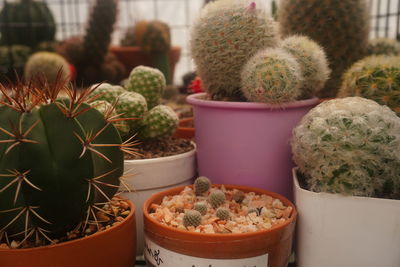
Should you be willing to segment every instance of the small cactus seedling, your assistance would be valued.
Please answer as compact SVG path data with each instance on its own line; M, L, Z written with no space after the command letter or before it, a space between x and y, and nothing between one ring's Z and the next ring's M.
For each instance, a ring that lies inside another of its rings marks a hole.
M380 55L395 56L400 55L400 42L397 41L393 39L387 38L377 38L369 41L367 48L367 54L370 55Z
M186 211L183 218L183 224L186 228L187 227L191 226L196 227L201 224L202 216L200 212L196 210L188 210L190 211Z
M232 199L237 203L242 203L242 201L243 201L245 197L245 193L243 191L235 189L233 192Z
M301 93L300 88L303 84L303 78L301 73L301 69L299 64L293 56L287 52L281 49L266 49L260 51L249 60L244 67L241 74L242 80L242 87L241 89L244 95L249 101L277 104L285 102L294 101Z
M126 90L139 93L145 97L147 104L149 110L157 105L160 105L162 93L165 89L166 85L166 81L164 76L160 70L149 67L143 66L138 66L131 71L128 81L126 85Z
M196 204L195 202L193 209L199 211L201 215L205 215L207 213L208 207L207 209L207 204L204 202L197 202Z
M194 182L193 187L194 185L194 190L196 195L202 195L207 192L210 188L211 187L211 183L209 179L208 178L204 176L199 176Z
M307 99L315 96L324 86L329 77L331 71L330 71L324 50L316 42L305 36L301 36L295 35L282 40L280 47L294 56L299 63L302 75L304 79L300 89L301 91L300 99Z
M162 139L171 136L173 132L174 132L178 125L179 119L176 113L168 106L162 105L158 105L150 110L144 117L141 121L142 127L139 131L138 136L141 140L148 139Z
M214 209L219 207L220 206L225 203L226 197L225 198L225 193L220 190L215 190L211 192L208 197L208 201Z
M216 216L221 220L225 220L225 221L229 220L230 216L231 218L230 211L228 209L224 208L218 208L216 211Z

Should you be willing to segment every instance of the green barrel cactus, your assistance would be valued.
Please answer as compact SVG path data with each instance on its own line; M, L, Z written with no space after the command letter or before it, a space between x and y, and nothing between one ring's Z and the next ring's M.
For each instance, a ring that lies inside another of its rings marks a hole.
M0 87L4 97L1 102L0 112L0 235L21 241L28 240L39 245L50 243L67 232L78 227L86 227L90 224L96 225L97 221L95 213L117 192L123 172L123 152L129 144L121 142L119 133L108 119L84 102L91 100L90 89L78 92L59 81L53 85L45 84L16 85L9 88ZM56 98L61 90L67 90L69 98Z
M338 97L355 96L359 96L371 99L383 105L387 105L391 108L400 116L400 57L390 56L372 56L364 58L353 65L344 75L342 85L338 93Z
M301 91L300 99L306 99L314 97L324 86L329 77L331 71L324 51L316 42L305 36L294 35L287 38L282 41L280 47L294 56L300 65L301 72L304 79L303 84L300 89Z
M241 89L244 95L249 101L278 104L295 100L301 93L300 88L303 84L303 78L300 66L296 59L290 54L284 50L275 48L273 49L268 48L259 52L251 58L249 60L243 68L241 75L242 81L241 80L242 85Z
M194 24L191 34L191 53L197 68L197 73L202 79L204 88L208 92L212 99L221 100L243 100L243 96L240 90L240 73L247 60L255 54L259 49L276 46L278 42L277 30L277 26L274 20L267 15L266 11L259 7L253 2L244 1L240 2L236 2L225 0L220 0L206 5L201 12L199 19Z
M313 109L304 117L293 132L292 146L293 158L304 178L306 187L312 191L338 193L359 196L400 199L400 118L390 109L371 100L358 97L348 97L324 102Z
M228 209L224 208L218 208L216 211L216 216L221 220L229 220L229 219L231 216L230 211Z
M49 83L54 83L60 74L62 80L69 81L71 75L69 65L67 61L61 56L56 53L52 52L38 52L31 55L26 63L24 73L25 79L30 80L39 78L44 76Z
M40 43L44 41L55 41L56 26L54 18L46 2L42 1L26 0L21 0L16 2L6 1L3 8L0 13L0 30L1 36L0 43L4 45L23 45L35 48Z
M183 225L186 227L191 226L196 227L201 224L202 216L199 211L195 210L189 210L185 212L183 219Z
M215 190L211 192L208 197L208 201L214 209L219 207L220 206L225 203L226 197L225 198L225 193L220 190Z
M176 129L178 125L179 119L176 113L168 106L162 105L158 105L150 110L144 117L141 121L142 127L138 133L138 138L142 140L151 139L162 139L171 136Z
M332 70L331 78L328 80L324 89L320 91L319 96L324 97L335 97L340 84L342 73L355 62L365 56L368 43L369 31L369 11L367 1L363 0L281 0L278 7L278 20L281 26L281 32L284 37L296 34L306 35L323 47L325 51Z
M367 54L370 55L391 55L395 56L400 55L400 42L397 41L393 39L387 38L377 38L370 40L367 47Z
M209 179L208 178L204 176L199 176L201 177L196 178L193 185L194 189L196 195L202 195L207 192L210 188L211 187L211 183Z
M204 202L198 202L194 204L193 209L199 212L200 212L201 215L205 215L207 213L208 207L207 209L207 204Z

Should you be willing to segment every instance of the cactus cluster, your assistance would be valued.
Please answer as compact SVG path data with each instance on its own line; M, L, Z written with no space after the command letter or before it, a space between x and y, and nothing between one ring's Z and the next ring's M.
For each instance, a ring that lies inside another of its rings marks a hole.
M395 56L400 55L400 43L397 41L393 39L387 38L377 38L369 41L367 48L367 55L391 55Z
M214 209L218 208L220 206L225 203L226 198L224 192L218 189L211 192L208 197L208 201Z
M57 79L58 75L61 75L61 80L69 81L71 76L70 69L68 62L61 56L56 53L52 52L38 52L33 54L29 57L27 62L25 66L24 74L27 81L38 78L44 76L49 83L54 83Z
M249 58L256 54L259 50L268 47L275 47L278 43L277 26L273 19L268 16L265 10L258 8L254 2L242 1L221 0L208 3L202 10L199 18L194 25L191 34L191 53L193 57L197 68L197 72L203 81L205 90L209 93L212 99L221 100L242 100L243 96L240 89L241 85L240 71Z
M186 227L191 226L196 227L201 224L202 216L200 212L196 210L189 210L185 212L183 219L183 225Z
M386 198L400 199L400 119L392 110L371 100L358 97L347 97L324 102L313 109L304 117L298 126L294 129L292 143L293 158L304 178L307 188L313 191L322 192L340 193L358 196L368 196Z
M45 82L13 85L9 88L0 87L3 96L0 108L0 149L1 153L0 166L0 237L6 237L21 241L28 241L38 245L52 243L69 231L78 227L85 228L97 222L96 211L116 193L120 183L119 179L123 173L123 153L130 144L121 142L121 137L109 119L85 103L93 99L90 95L94 89L88 89L77 92L69 87L59 79L53 84ZM67 91L67 97L57 98L61 90Z
M278 20L281 26L281 32L284 37L296 34L306 35L321 45L325 49L332 71L331 79L327 81L325 88L318 94L323 97L334 97L340 85L340 80L343 72L355 62L365 56L368 41L369 31L369 12L366 0L326 0L322 1L318 0L280 0L278 10Z
M202 195L207 192L210 188L211 186L211 182L208 178L204 176L199 176L201 177L196 178L193 185L194 189L196 195Z
M338 93L338 97L355 96L359 96L371 99L383 105L386 105L393 109L400 116L400 56L370 56L363 59L354 64L344 75L342 85Z

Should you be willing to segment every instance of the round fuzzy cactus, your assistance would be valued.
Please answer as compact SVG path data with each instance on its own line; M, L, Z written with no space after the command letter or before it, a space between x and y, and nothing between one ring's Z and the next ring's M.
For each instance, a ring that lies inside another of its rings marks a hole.
M306 99L314 97L324 86L329 77L331 71L330 71L327 59L324 50L316 42L305 36L299 36L295 35L287 38L282 41L280 47L294 56L300 65L301 72L304 79L301 88L301 92L300 99Z
M186 211L183 217L183 224L186 228L187 227L191 226L196 227L201 224L202 216L200 212L196 210L188 210L190 211Z
M254 2L248 1L242 1L220 0L206 5L201 12L199 19L195 23L192 29L191 36L191 53L197 67L197 72L203 82L205 90L211 95L212 99L221 100L242 100L243 98L240 88L240 72L247 60L255 54L259 49L276 46L278 42L277 31L277 26L273 19L268 16L265 10L257 6Z
M145 117L148 110L147 108L147 104L145 99L142 95L138 93L125 91L123 94L118 97L117 102L115 108L117 114L120 114L120 118L129 118L131 119L124 122L129 126L131 132L135 131L139 128L141 124L141 120Z
M99 100L103 100L108 102L111 104L115 103L116 101L119 97L120 96L126 92L127 92L123 87L119 86L112 85L108 83L104 83L100 84L96 84L91 86L92 88L96 88L96 95L99 96L95 99Z
M211 192L208 197L208 201L214 209L219 207L220 206L225 203L226 197L225 198L225 193L220 190L215 190Z
M278 104L295 100L301 93L300 88L303 84L303 78L301 73L301 69L299 64L293 56L287 52L281 49L266 49L260 51L249 60L244 67L241 74L242 82L242 92L249 101Z
M144 139L162 139L168 137L172 135L176 129L178 125L179 119L176 113L168 106L162 105L158 105L150 110L144 117L142 121L141 120L142 127L139 131L139 138L143 140Z
M161 99L162 93L165 89L166 85L166 81L164 76L162 72L157 69L149 67L143 66L138 66L133 69L130 74L129 79L126 85L126 90L139 93L145 97L147 102L149 110L150 109L161 103Z
M242 201L243 201L245 197L245 193L243 191L235 189L233 192L232 199L237 203L242 203Z
M370 55L390 55L395 56L400 55L400 42L397 41L393 39L387 38L377 38L369 41L367 48L367 54Z
M207 204L204 202L197 202L196 204L195 202L193 209L199 211L201 215L205 215L207 213L208 207L207 209Z
M381 104L386 105L393 109L400 116L400 56L382 56L371 56L363 59L353 65L343 76L343 82L338 94L339 97L354 96L359 96L371 99Z
M209 179L208 178L204 176L200 176L195 180L193 185L194 189L196 195L202 195L207 192L210 188L211 187L211 183Z
M323 192L340 193L358 196L367 196L400 199L400 118L390 109L371 100L358 97L348 97L324 102L313 109L303 118L298 126L294 129L292 143L293 158L303 176L306 187L314 192Z
M24 70L25 77L28 81L39 77L44 76L49 83L54 83L58 75L61 75L61 79L66 81L70 81L70 70L68 62L61 56L55 53L51 52L37 52L29 57Z
M230 216L231 218L230 211L228 209L224 208L218 208L216 211L216 216L221 220L229 220Z

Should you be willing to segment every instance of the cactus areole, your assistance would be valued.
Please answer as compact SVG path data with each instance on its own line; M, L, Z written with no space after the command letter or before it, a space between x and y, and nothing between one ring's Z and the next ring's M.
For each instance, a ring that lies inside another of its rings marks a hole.
M117 191L123 171L123 153L129 146L128 142L122 144L120 136L112 124L113 118L102 114L85 103L97 99L91 95L95 88L78 92L70 89L58 79L57 83L50 85L44 81L26 85L20 84L7 88L0 86L3 95L0 110L0 241L16 240L33 242L37 245L47 244L71 230L82 226L83 230L91 224L98 225L96 213ZM58 98L60 90L66 90L68 97Z

